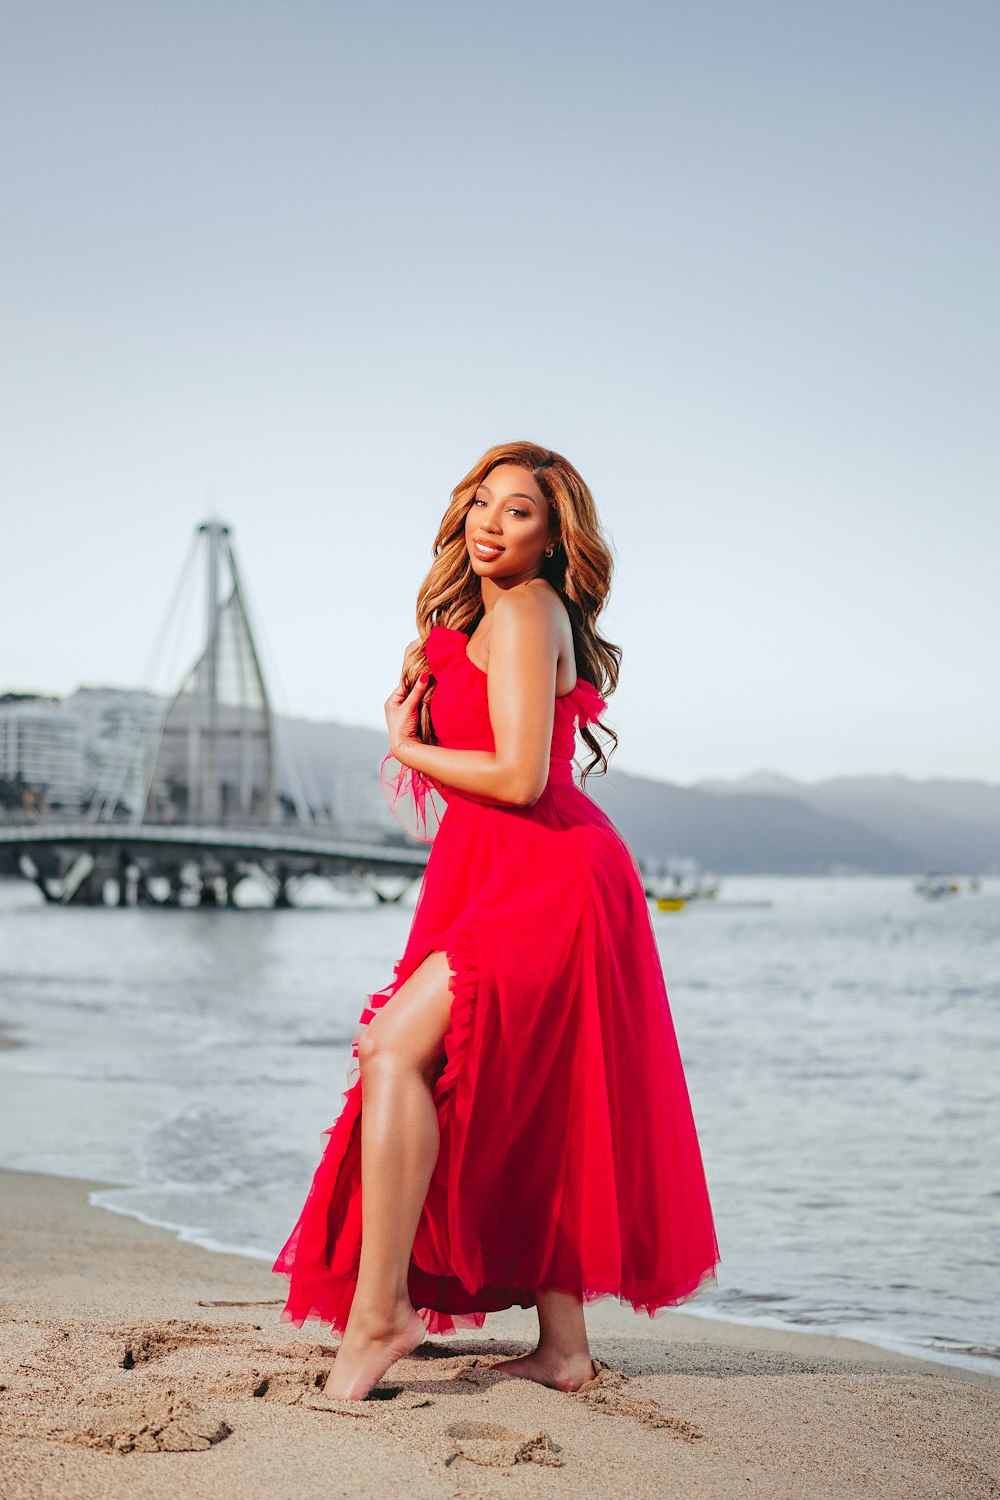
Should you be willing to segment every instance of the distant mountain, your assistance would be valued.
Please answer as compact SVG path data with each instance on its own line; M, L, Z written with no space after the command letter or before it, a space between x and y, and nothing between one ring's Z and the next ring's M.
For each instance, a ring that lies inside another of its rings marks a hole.
M592 777L586 789L618 825L640 859L684 856L719 874L803 874L852 873L907 874L922 868L912 851L904 845L845 818L830 815L792 797L736 792L727 794L674 785L615 771L607 778Z
M695 788L728 798L767 788L772 796L803 803L824 815L845 819L907 849L917 870L939 869L960 872L986 872L1000 870L1000 784L941 778L915 780L901 775L838 777L807 784L765 770L737 780L700 781Z
M1000 785L968 781L912 781L905 777L847 777L809 784L766 770L736 781L705 781L687 787L615 770L613 761L609 777L591 776L586 790L618 825L640 859L690 858L716 873L822 874L827 873L917 874L934 868L974 874L1000 870ZM372 729L300 720L281 720L281 741L293 749L309 799L333 803L337 776L344 770L374 777L387 746L384 733ZM281 775L282 790L291 790L287 768Z

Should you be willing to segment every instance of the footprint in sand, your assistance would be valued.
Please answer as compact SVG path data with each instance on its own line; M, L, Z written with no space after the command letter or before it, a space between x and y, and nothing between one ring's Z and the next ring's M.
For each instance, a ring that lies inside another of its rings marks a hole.
M250 1376L251 1394L255 1397L286 1405L300 1404L305 1397L318 1394L329 1373L329 1368L318 1369L308 1368L261 1373L254 1371Z
M632 1392L630 1379L621 1371L610 1368L595 1357L594 1362L597 1373L574 1392L566 1393L608 1415L627 1417L650 1429L662 1429L687 1441L693 1441L705 1435L694 1423L664 1411L657 1402L640 1397ZM474 1358L452 1378L479 1386L488 1386L511 1378L503 1374L494 1376L491 1364L485 1364Z
M687 1441L694 1441L704 1436L704 1432L693 1423L664 1411L656 1401L642 1398L632 1393L630 1380L622 1371L611 1369L595 1358L596 1376L571 1394L573 1399L592 1406L608 1415L628 1417L651 1429L662 1429Z
M131 1411L120 1411L110 1418L107 1414L94 1417L90 1424L66 1436L68 1441L98 1450L126 1454L134 1452L186 1452L207 1450L230 1435L232 1430L227 1423L198 1410L174 1391L168 1390L159 1399Z
M243 1323L219 1325L178 1320L167 1320L161 1324L143 1328L118 1331L115 1336L125 1340L120 1364L126 1371L165 1357L173 1351L201 1344L218 1345L223 1335L229 1338L238 1333L260 1331L260 1325Z
M506 1468L518 1463L533 1463L556 1467L564 1464L559 1447L544 1430L528 1434L494 1422L466 1420L449 1426L444 1430L454 1446L454 1454L446 1461L450 1464L459 1458L484 1466Z
M251 1378L251 1392L253 1396L287 1405L301 1405L315 1411L329 1411L337 1414L366 1417L371 1415L371 1402L392 1402L395 1409L425 1407L434 1404L430 1398L406 1391L401 1386L376 1385L364 1401L348 1401L325 1396L322 1388L330 1372L328 1368L293 1371L285 1370L261 1375L256 1373Z

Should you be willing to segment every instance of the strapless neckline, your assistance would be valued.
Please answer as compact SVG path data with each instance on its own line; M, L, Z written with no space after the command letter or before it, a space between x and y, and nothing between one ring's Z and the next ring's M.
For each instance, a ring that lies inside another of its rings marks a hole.
M555 695L555 702L561 702L567 700L579 692L582 684L586 684L587 688L594 690L594 685L578 675L577 680L573 687L563 694ZM457 627L449 627L434 623L430 628L432 632L438 631L457 636L462 636L468 644L469 638L463 630ZM485 679L489 674L472 659L468 652L467 643L463 654L470 667Z

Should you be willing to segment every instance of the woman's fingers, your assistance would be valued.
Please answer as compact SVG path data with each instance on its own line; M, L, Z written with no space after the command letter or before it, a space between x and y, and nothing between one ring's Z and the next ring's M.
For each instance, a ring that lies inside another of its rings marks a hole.
M429 673L424 673L417 678L409 690L406 689L402 682L397 687L390 696L388 703L400 704L424 691L429 677Z

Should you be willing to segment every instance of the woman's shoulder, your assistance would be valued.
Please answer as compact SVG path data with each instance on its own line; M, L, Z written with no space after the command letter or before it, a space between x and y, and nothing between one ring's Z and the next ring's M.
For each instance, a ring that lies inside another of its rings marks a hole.
M513 623L514 627L524 626L527 633L536 640L546 638L555 643L559 661L558 676L561 681L565 673L563 662L576 678L576 658L575 641L570 617L566 605L558 593L545 579L531 579L509 590L494 604L494 623L504 628L505 623ZM557 691L557 696L563 696L570 689L562 685ZM502 606L502 613L498 616L495 611Z
M534 578L517 584L504 592L494 605L494 611L500 609L509 617L514 617L515 610L517 618L552 619L569 627L570 619L566 604L556 589L546 579Z

